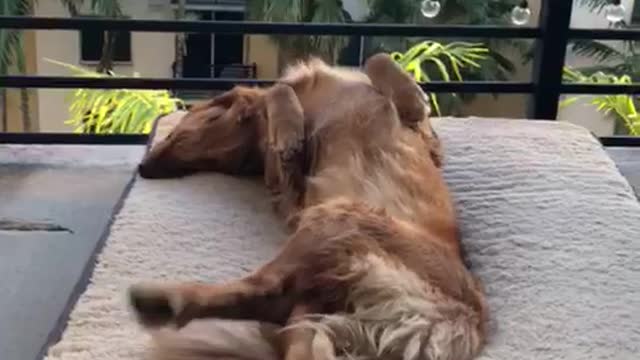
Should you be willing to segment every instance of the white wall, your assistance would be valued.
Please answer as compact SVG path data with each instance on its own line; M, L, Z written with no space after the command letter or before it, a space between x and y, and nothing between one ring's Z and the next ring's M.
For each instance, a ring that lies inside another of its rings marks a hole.
M558 119L580 125L585 127L599 136L608 136L613 134L614 130L614 122L612 116L606 116L596 111L594 106L588 104L590 97L585 97L584 99L565 108L561 108L558 115ZM579 6L580 0L573 0L573 12L571 22L572 28L601 29L605 29L609 28L609 23L605 16L604 11L600 13L590 11L588 7ZM590 66L595 64L594 59L579 56L569 50L566 59L566 65L570 67L577 67ZM633 8L634 0L622 0L622 4L626 9L626 20L629 21L631 17L631 11ZM608 44L621 48L621 42L609 41ZM565 98L572 95L562 96Z
M132 75L135 71L144 77L171 77L171 66L174 56L174 33L155 33L133 32L131 40L132 62L128 64L115 66L114 72L124 75ZM70 75L67 69L43 60L49 58L70 64L84 66L88 68L95 68L94 64L81 64L79 35L78 31L42 31L38 30L36 36L37 75ZM71 132L72 128L63 122L68 119L68 105L65 101L65 97L72 89L38 89L39 124L41 132ZM121 0L124 13L129 16L136 19L170 19L170 14L166 7L157 7L149 6L149 0ZM65 17L69 16L58 0L38 1L36 16L48 16Z

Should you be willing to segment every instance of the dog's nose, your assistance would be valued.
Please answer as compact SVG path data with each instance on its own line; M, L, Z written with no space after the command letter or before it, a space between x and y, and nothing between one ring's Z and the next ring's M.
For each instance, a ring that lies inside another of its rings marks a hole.
M138 174L143 178L153 178L157 176L154 176L153 172L150 167L146 164L144 163L142 163L138 165Z
M192 171L182 167L178 167L171 165L165 161L161 163L163 165L154 164L150 165L149 162L144 161L138 165L138 173L142 178L151 179L155 179L176 178L184 176L190 174Z

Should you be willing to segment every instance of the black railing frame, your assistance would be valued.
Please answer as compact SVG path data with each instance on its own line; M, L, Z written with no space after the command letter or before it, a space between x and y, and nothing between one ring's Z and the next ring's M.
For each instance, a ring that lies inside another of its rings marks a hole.
M422 85L426 92L510 93L532 94L527 118L533 119L556 120L559 101L561 94L640 94L640 84L626 85L562 84L562 73L568 41L572 39L633 40L640 38L640 29L593 30L569 28L572 2L566 1L545 0L540 11L540 27L462 26L429 26L386 24L361 24L357 23L339 24L281 23L215 21L179 21L81 18L19 17L0 17L0 28L54 30L117 30L151 32L185 32L263 34L330 35L438 37L490 38L520 38L537 40L533 70L532 82L432 82ZM250 85L269 85L273 80L240 79L104 78L87 78L52 76L0 76L0 88L102 88L218 90L228 89L237 84ZM57 143L136 144L144 141L144 136L126 135L20 134L0 133L0 143ZM607 146L640 146L640 138L614 136L600 139Z

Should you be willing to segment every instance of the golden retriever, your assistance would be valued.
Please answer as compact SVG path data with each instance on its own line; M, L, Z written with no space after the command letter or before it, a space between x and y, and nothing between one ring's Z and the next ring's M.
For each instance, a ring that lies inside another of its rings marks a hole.
M329 66L315 59L290 67L274 86L262 88L237 87L191 110L169 136L150 151L139 166L141 176L151 178L180 176L194 171L207 170L239 175L264 174L265 185L272 191L276 211L286 220L291 233L276 257L246 277L223 284L184 283L166 284L136 284L130 288L129 296L140 323L151 329L167 325L184 326L196 319L251 320L283 326L277 337L279 357L289 360L325 360L347 358L422 360L471 360L481 349L485 341L486 302L480 285L463 263L454 207L440 170L440 144L430 125L428 100L415 81L385 54L372 56L361 71ZM181 354L186 358L210 359L205 351L185 348ZM242 358L242 348L233 353Z

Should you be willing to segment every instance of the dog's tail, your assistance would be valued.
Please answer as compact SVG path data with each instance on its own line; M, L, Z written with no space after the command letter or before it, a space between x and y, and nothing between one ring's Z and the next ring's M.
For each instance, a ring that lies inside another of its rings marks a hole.
M316 332L312 348L316 359L379 359L428 360L469 360L476 356L484 343L483 314L470 306L445 296L436 289L431 289L412 272L400 265L390 263L374 256L370 256L365 259L366 274L352 286L349 303L352 309L349 313L311 316L306 320L294 325L312 329ZM335 351L338 357L332 357Z
M148 360L279 360L277 349L276 337L280 327L276 325L245 321L217 320L195 320L180 330L163 328L152 332L152 345L148 355Z

